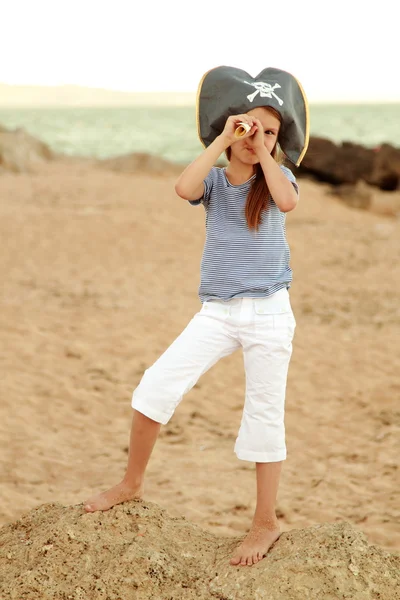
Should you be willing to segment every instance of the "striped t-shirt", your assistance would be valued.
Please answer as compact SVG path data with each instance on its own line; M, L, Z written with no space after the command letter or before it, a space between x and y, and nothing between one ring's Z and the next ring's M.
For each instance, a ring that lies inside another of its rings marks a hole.
M249 229L245 216L246 198L255 175L243 184L233 185L228 181L224 168L213 167L204 181L205 190L203 198L188 202L195 206L203 203L206 213L206 239L201 264L201 280L199 290L199 297L202 302L219 299L226 301L233 298L246 297L266 297L285 287L289 289L292 278L292 271L289 265L290 259L290 250L286 238L285 222L286 214L281 212L270 195L267 210L262 213L262 222L257 232ZM298 191L295 177L287 167L281 166L282 170Z

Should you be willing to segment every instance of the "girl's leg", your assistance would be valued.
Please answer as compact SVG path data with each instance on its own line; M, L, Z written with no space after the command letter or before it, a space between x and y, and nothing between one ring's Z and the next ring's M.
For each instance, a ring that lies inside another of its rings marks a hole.
M228 328L226 322L228 309L213 303L206 303L200 312L196 314L186 328L155 363L145 372L140 383L134 392L132 400L133 414L127 472L120 483L108 490L87 500L84 504L85 511L107 510L116 504L135 498L140 498L143 493L143 483L145 470L162 425L168 422L182 398L195 384L201 375L217 362L221 358L230 354L240 347L240 343Z
M88 512L94 512L100 510L107 510L115 505L129 500L141 498L143 493L144 476L145 470L160 430L161 424L150 419L134 409L131 428L128 463L125 476L119 484L102 493L92 497L84 503L84 509Z
M276 516L275 508L280 476L282 464L282 462L277 462L273 463L256 463L257 495L257 501L256 508L251 528L243 543L237 548L231 561L231 565L246 565L250 566L260 561L274 542L279 538L280 534L279 522Z
M254 301L253 319L248 329L242 333L242 339L246 377L246 397L241 425L235 447L235 451L239 459L255 462L257 481L257 503L250 532L234 554L230 564L251 565L261 560L280 535L275 509L282 463L286 458L284 411L287 375L291 356L295 322L290 306L285 307L286 312L278 312L273 296L271 300ZM286 295L282 292L283 303Z

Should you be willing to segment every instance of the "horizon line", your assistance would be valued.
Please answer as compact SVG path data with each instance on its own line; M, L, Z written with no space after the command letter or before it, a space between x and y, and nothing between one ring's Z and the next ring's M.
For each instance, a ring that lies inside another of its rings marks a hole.
M79 84L72 83L54 84L40 84L22 83L14 84L0 81L0 86L5 86L11 88L43 88L48 90L52 90L66 88L72 88L89 91L126 96L149 96L154 95L161 96L179 96L193 99L187 104L190 106L196 104L196 99L197 91L159 90L142 90L138 91L117 89L113 88L95 87ZM309 95L308 100L309 104L322 104L326 105L333 104L400 104L400 98L327 98L325 97L312 99ZM76 105L73 101L64 101L60 100L57 105L69 106ZM48 106L48 102L37 104L29 104L31 106ZM12 108L12 105L2 104L2 100L0 97L0 106ZM24 101L19 103L27 106L28 102ZM160 104L155 101L155 105Z

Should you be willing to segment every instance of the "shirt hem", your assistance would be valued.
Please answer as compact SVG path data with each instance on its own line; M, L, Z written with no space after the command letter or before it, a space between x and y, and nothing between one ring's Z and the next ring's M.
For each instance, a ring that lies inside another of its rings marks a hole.
M215 300L216 301L221 301L221 300L226 302L233 299L240 298L263 298L271 296L280 290L285 288L290 290L291 284L286 282L281 284L274 288L267 291L262 292L262 291L253 293L249 292L245 292L235 295L229 297L225 297L221 296L199 294L199 298L202 303Z

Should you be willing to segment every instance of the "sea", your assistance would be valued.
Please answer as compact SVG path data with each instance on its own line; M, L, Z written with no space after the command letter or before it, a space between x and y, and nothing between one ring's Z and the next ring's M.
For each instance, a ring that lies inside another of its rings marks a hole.
M134 152L150 153L180 164L186 164L194 159L203 150L197 132L195 106L126 106L114 107L0 108L0 124L10 129L22 128L49 145L54 150L68 155L104 158L114 157ZM373 148L385 143L400 147L400 104L316 104L310 106L310 134L327 138L337 143L349 141Z

